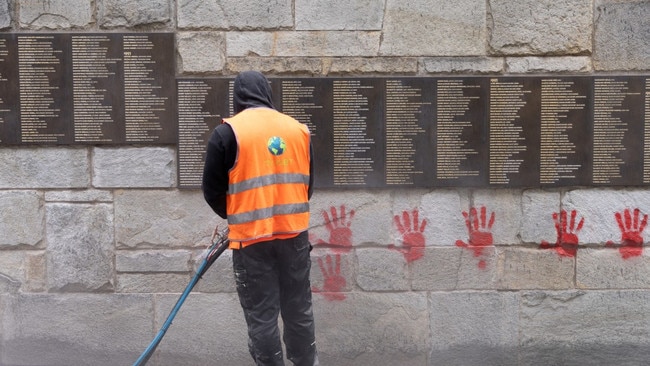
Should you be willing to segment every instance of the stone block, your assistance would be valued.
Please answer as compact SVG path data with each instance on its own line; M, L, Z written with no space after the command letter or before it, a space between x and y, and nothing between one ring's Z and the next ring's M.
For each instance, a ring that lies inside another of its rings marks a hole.
M42 247L44 238L43 234L45 213L43 202L42 194L36 191L0 191L0 248L11 248L26 247L35 248Z
M241 57L249 55L258 56L293 57L362 57L377 56L381 35L380 31L301 31L279 31L275 32L227 32L227 57Z
M587 56L561 56L557 57L507 57L505 62L507 71L514 74L519 73L523 74L528 73L566 73L570 72L575 73L587 73L593 71L592 62L591 58Z
M0 293L33 292L43 291L45 278L45 264L44 253L41 251L3 251L0 257Z
M191 252L186 250L178 250L174 251L166 250L158 250L156 251L118 251L116 255L116 271L121 272L152 273L173 272L187 273L190 269L190 262Z
M397 58L389 57L374 57L370 58L348 57L335 58L324 60L324 74L331 75L380 74L389 74L391 75L398 74L402 75L407 74L415 74L418 70L418 63L417 58L409 57L401 57Z
M592 2L588 0L568 0L560 3L552 0L525 0L513 2L506 0L491 0L489 8L489 16L490 22L487 27L490 29L489 44L492 53L506 55L557 55L582 54L590 52L592 47L593 17Z
M165 366L188 365L208 365L216 363L227 365L244 365L252 363L247 344L247 328L241 308L236 294L197 294L191 293L178 313L160 345L155 360L157 365ZM176 295L158 295L156 299L156 329L161 327L178 299Z
M111 191L103 190L88 189L86 190L76 190L54 191L45 191L45 202L102 202L111 203L113 200L113 195Z
M3 342L0 364L5 365L32 365L36 366L63 365L83 365L110 366L120 364L132 364L152 339L152 324L153 312L152 297L143 295L43 294L18 294L5 297L4 313L2 318L3 330L2 336Z
M39 0L35 1L15 1L20 4L19 19L21 29L60 29L81 28L86 27L93 23L93 5L91 1L85 0Z
M173 21L171 3L166 0L133 1L131 0L103 0L97 4L97 9L98 17L97 22L101 28L130 28L147 25L171 25Z
M178 27L182 29L196 29L200 28L241 30L290 28L294 26L292 0L275 0L271 3L262 0L258 0L242 2L237 0L210 0L206 1L178 0Z
M221 71L225 66L226 62L225 58L226 46L224 33L214 32L179 32L176 37L177 39L177 52L179 56L179 73L200 73Z
M574 279L575 273L575 259L563 256L559 256L555 251L546 249L515 247L498 248L498 288L510 290L523 289L571 289L575 287Z
M650 320L647 315L650 310L650 292L641 290L615 291L539 291L522 293L519 311L519 364L554 365L638 365L646 363L650 356Z
M581 249L576 258L576 283L578 288L589 289L650 289L650 284L647 279L650 278L650 255L647 250L640 248L633 249L627 248L627 249L619 247L616 248L612 247L596 249L592 248L585 248Z
M115 291L119 293L174 293L181 294L190 282L191 278L190 273L117 273L116 280Z
M518 318L519 296L516 292L487 292L434 292L429 295L432 348L429 360L429 365L465 365L469 366L490 365L514 366L519 365L516 351L518 344Z
M401 253L397 251L384 248L364 248L355 250L358 263L357 285L363 290L368 291L378 292L387 291L408 291L410 288L408 271L408 267L406 261Z
M305 0L295 0L295 23L296 30L381 30L384 14L384 0L358 0L350 1L343 0L324 2Z
M176 155L173 148L163 147L134 147L128 148L94 147L93 152L93 186L100 188L109 188L130 187L137 188L172 187L176 185Z
M539 244L544 241L550 243L556 243L557 235L553 218L553 213L559 212L560 208L560 193L535 190L527 190L523 192L522 201L522 210L523 216L521 220L521 241L525 243L530 243Z
M90 184L90 164L87 150L76 148L43 147L39 148L19 147L21 148L0 148L0 172L11 172L11 174L0 174L0 188L18 189L39 188L87 188Z
M462 0L451 2L443 0L411 0L407 2L400 0L389 0L386 4L383 27L380 56L470 56L485 55L486 51L485 45L487 40L486 23L486 2L471 0Z
M113 226L114 222L112 205L106 204L78 204L52 203L46 205L47 255L47 269L48 289L56 291L76 292L97 291L113 290L114 262L114 245Z
M442 74L453 73L465 74L484 73L500 73L504 71L504 59L496 57L426 57L421 59L420 64L424 73L431 74L444 73Z
M193 190L177 191L155 190L119 190L114 192L115 198L115 232L117 244L119 249L134 248L150 248L165 249L183 247L206 247L210 241L216 223L225 228L225 222L217 217L205 202L201 192Z
M426 219L428 222L424 232L426 245L445 245L454 246L457 240L466 240L468 236L467 229L462 212L466 210L469 206L469 194L465 191L443 190L434 190L421 197L419 215L421 219Z
M647 70L650 63L650 3L644 1L596 0L595 5L596 13L594 19L594 45L593 62L596 70Z
M412 291L434 291L468 289L487 289L494 288L496 284L496 255L494 247L481 248L478 256L479 248L463 248L455 247L429 247L425 249L424 256L420 259L410 263Z
M0 0L0 29L5 29L11 27L12 18L11 7L11 1L9 0Z
M316 191L312 197L310 204L310 239L313 245L324 245L348 251L350 247L368 243L375 245L389 243L392 219L389 196L387 192L356 192L352 193L338 192Z
M229 57L227 61L227 70L235 74L243 71L252 70L256 70L268 75L296 74L319 75L322 73L323 65L322 61L317 58L291 57L259 57L251 55L242 57Z
M336 252L328 248L321 248L315 247L311 253L311 279L312 290L315 298L323 298L330 301L340 301L344 300L349 292L356 288L356 266L354 252L344 253Z
M408 292L410 293L352 293L343 301L333 302L315 298L314 305L317 344L321 365L400 365L413 366L426 364L426 355L428 351L430 331L428 308L426 294Z
M227 249L212 265L204 275L195 288L197 292L215 293L220 292L235 292L236 290L233 271L232 256L232 250ZM196 271L203 261L204 255L203 251L199 252L195 252L194 259L194 274Z
M500 189L502 190L479 190L474 192L473 197L473 205L468 210L464 210L468 215L468 235L471 236L470 227L473 232L488 233L492 236L492 245L515 244L519 244L521 241L519 237L522 223L522 194L520 190ZM490 227L491 216L494 215L494 220L492 226ZM485 240L489 243L489 236L485 236ZM473 209L476 210L476 215L472 215ZM485 216L483 216L483 208L485 208Z

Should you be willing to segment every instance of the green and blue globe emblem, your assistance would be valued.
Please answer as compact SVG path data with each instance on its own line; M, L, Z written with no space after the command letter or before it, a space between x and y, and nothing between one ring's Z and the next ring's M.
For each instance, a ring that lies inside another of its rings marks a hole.
M269 138L267 142L267 147L270 153L277 156L283 154L286 149L286 143L282 138L277 136L272 136L274 137Z

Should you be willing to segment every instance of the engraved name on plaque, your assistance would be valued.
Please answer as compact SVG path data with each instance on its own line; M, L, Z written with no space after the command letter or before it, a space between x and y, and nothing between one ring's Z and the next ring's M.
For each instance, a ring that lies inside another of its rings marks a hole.
M14 144L19 142L19 136L18 113L19 97L18 74L17 60L18 60L16 39L15 35L7 34L0 34L0 144Z

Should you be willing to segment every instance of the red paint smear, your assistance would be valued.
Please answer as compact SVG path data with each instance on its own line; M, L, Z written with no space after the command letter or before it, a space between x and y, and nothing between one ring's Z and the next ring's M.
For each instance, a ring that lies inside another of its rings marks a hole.
M346 214L346 209L345 205L340 205L340 212L337 212L336 207L330 207L330 214L326 211L322 211L325 225L330 234L328 241L318 240L318 244L329 244L337 247L332 250L336 253L346 253L350 252L352 245L352 232L350 228L355 211L353 210Z
M322 258L318 258L319 267L324 277L324 281L322 290L315 287L312 288L313 291L321 293L327 300L334 301L340 301L346 298L345 294L340 292L346 287L346 280L341 274L341 258L340 254L335 254L335 260L333 261L331 255L327 255L324 263Z
M423 257L424 256L425 238L423 234L428 221L424 219L419 223L419 211L415 208L412 212L412 221L411 218L411 214L407 211L403 211L401 221L399 215L394 215L394 221L402 237L403 247L398 247L394 245L389 245L389 249L396 250L403 254L407 262L410 263Z
M465 223L467 227L469 235L468 244L461 240L457 240L455 244L460 247L466 248L473 251L475 257L481 257L484 253L485 247L493 245L493 234L490 232L495 221L495 213L491 212L489 220L487 216L487 210L485 206L482 206L479 211L474 207L471 208L469 213L464 211L462 214L465 218ZM485 269L486 265L485 260L481 259L478 264L480 269Z
M541 242L540 249L554 249L560 256L569 257L575 257L577 253L579 240L578 235L577 235L584 225L584 218L581 218L579 222L576 223L577 215L577 210L572 210L569 218L566 210L562 210L558 216L558 213L553 213L553 218L555 225L557 236L557 240L555 244L551 244L545 241Z

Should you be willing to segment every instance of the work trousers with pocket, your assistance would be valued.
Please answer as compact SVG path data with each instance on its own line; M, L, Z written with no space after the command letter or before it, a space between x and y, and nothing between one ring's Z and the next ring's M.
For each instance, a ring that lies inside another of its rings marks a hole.
M237 290L248 328L249 350L257 366L284 366L282 346L277 316L281 314L283 325L283 339L286 347L287 359L297 366L312 366L319 365L315 343L315 328L312 307L312 297L309 277L311 265L310 254L311 247L306 231L293 238L273 240L254 244L240 249L233 250L233 266Z

